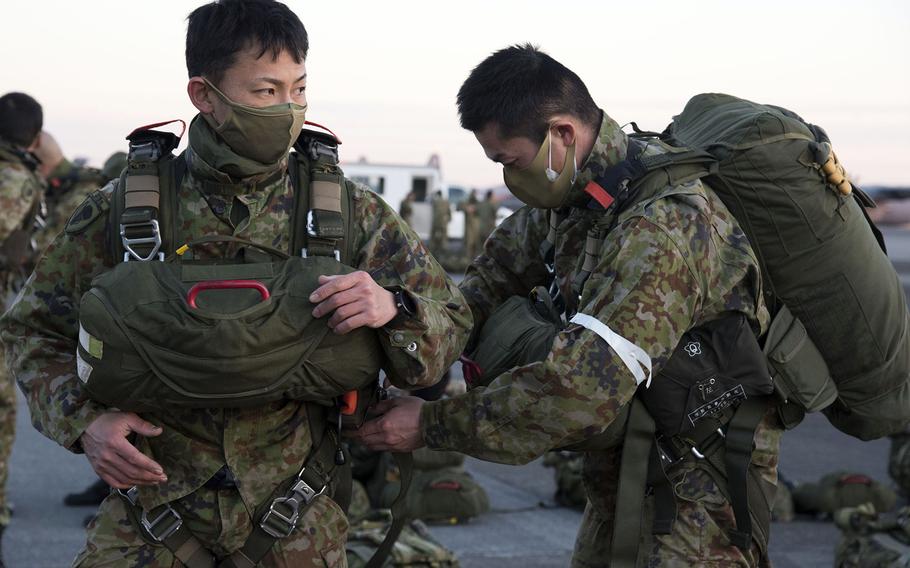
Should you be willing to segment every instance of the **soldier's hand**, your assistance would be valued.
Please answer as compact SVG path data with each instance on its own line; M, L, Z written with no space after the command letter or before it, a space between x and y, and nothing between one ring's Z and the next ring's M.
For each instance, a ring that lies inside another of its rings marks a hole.
M124 489L137 485L153 485L167 481L163 468L153 460L143 454L130 443L127 437L134 432L147 437L153 437L161 434L161 428L143 420L137 414L124 412L109 412L101 415L90 424L80 438L81 443L87 457L94 470L106 483L115 488Z
M372 410L382 416L366 422L358 429L345 434L357 439L372 450L381 451L406 452L413 451L425 445L420 428L420 417L423 400L417 397L407 396L381 401Z
M316 305L312 313L317 318L333 313L327 324L337 334L344 334L361 327L379 328L393 319L397 314L394 297L392 293L378 285L368 273L359 271L347 275L319 276L320 287L311 294L310 301Z

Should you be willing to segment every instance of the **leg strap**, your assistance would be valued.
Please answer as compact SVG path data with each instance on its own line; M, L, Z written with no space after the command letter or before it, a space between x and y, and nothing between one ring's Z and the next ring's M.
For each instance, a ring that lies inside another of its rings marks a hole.
M655 423L637 396L633 400L622 450L616 508L613 529L610 567L615 568L634 568L636 564L642 528L642 505L644 500L649 461L655 430Z
M379 568L383 566L394 545L407 522L407 502L406 497L413 478L413 453L392 453L398 467L400 475L400 486L399 493L390 507L393 517L392 523L383 541L364 568Z
M725 457L724 462L731 505L733 509L736 522L736 529L731 531L729 535L732 543L743 551L750 550L752 539L752 525L749 507L749 471L755 431L766 410L766 399L754 397L742 402L731 419L726 434Z

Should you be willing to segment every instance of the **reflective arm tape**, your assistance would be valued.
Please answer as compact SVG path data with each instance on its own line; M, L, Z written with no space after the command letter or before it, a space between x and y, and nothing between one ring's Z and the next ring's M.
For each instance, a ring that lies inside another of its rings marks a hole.
M651 380L652 364L649 355L638 346L612 331L608 326L591 316L577 313L570 321L594 332L604 340L616 353L635 378L637 386L644 382L647 389L650 385ZM643 370L647 368L647 377Z

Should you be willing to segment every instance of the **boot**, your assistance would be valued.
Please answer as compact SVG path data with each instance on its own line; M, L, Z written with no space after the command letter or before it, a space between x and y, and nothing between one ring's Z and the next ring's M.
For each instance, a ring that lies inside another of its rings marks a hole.
M64 498L63 502L65 506L71 507L84 506L98 506L110 494L110 487L103 481L99 479L94 483L81 492L67 494Z

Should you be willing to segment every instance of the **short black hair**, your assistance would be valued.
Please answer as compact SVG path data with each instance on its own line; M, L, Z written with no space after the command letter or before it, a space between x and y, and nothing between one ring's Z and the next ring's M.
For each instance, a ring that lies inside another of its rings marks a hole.
M269 52L275 59L284 51L290 53L298 64L306 58L309 46L307 33L300 19L285 5L274 0L217 0L194 10L188 17L186 45L186 63L189 77L204 76L215 83L221 80L224 72L234 64L238 52L254 47L261 50L258 58Z
M18 92L11 92L0 97L0 137L10 143L23 147L29 147L41 132L43 125L43 108L34 98L24 93Z
M523 136L535 141L542 141L548 128L547 119L553 115L563 113L576 117L595 128L599 127L600 111L583 82L576 74L535 46L525 44L511 46L495 52L474 68L459 90L457 97L457 104L462 127L475 133L491 123L497 124L503 137Z

